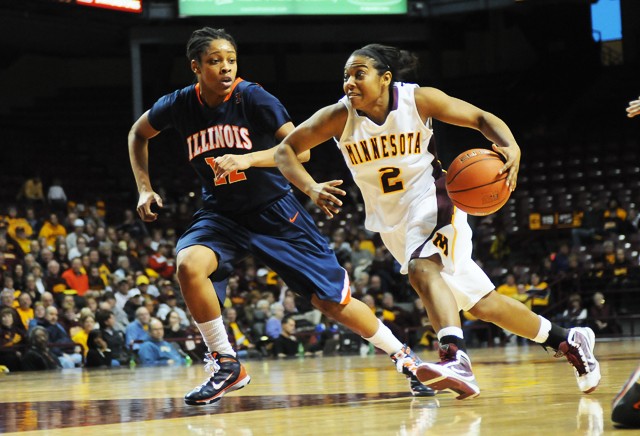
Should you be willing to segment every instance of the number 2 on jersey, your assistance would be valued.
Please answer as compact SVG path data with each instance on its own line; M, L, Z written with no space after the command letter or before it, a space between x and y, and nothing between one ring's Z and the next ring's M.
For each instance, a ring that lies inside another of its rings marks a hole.
M403 190L404 186L402 181L399 177L400 173L400 169L396 167L384 167L379 169L380 174L381 172L380 178L382 189L384 193L389 193Z
M215 184L216 186L228 183L233 183L245 180L247 178L244 172L236 170L233 170L228 174L226 178L220 178L222 179L215 178ZM206 162L210 167L215 174L215 158L211 157L204 158Z

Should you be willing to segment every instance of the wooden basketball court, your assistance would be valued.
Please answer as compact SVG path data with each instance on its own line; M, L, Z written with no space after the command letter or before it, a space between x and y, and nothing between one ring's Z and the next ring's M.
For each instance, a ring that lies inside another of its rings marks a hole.
M407 380L396 372L389 358L380 354L372 356L342 356L280 360L257 360L245 362L253 381L245 389L227 395L217 404L201 407L184 406L182 398L186 391L205 380L202 366L167 368L125 368L106 370L64 370L60 372L16 373L0 376L0 433L28 432L23 434L74 435L142 434L201 435L418 435L427 434L450 435L479 435L630 434L634 431L615 429L610 421L611 401L637 364L640 357L640 341L627 340L612 342L598 342L595 350L600 362L603 377L599 388L590 395L580 394L571 368L564 359L556 359L536 345L470 350L475 372L482 391L477 399L458 402L451 393L443 392L432 398L413 398L409 393ZM436 360L435 352L420 352L423 359Z

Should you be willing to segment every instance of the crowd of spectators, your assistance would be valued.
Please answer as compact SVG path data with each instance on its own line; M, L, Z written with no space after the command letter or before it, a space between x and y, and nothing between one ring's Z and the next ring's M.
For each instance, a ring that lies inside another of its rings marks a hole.
M107 367L137 364L152 365L176 365L202 359L205 350L182 298L175 275L175 245L184 217L195 210L195 203L177 201L175 221L165 220L159 225L147 225L137 218L132 208L107 214L107 207L101 199L92 204L77 203L65 197L63 187L57 182L45 197L38 178L26 181L15 202L0 212L0 364L9 370L87 367ZM497 291L523 302L533 310L567 325L588 324L600 334L619 334L623 331L614 318L631 307L624 304L624 293L617 291L639 287L637 251L632 258L634 243L638 241L638 215L634 209L626 210L613 198L600 210L600 202L594 200L580 227L567 231L559 244L547 244L542 255L519 262L507 235L496 231L486 258L476 259L496 283ZM339 350L342 327L331 323L260 261L249 256L228 279L224 316L231 342L242 358L261 358L323 353ZM339 220L325 221L312 206L308 207L350 277L354 296L363 300L397 337L415 347L433 347L436 339L424 308L377 235L367 232L362 226L362 206L355 195L346 203ZM463 313L464 326L473 327L479 323Z

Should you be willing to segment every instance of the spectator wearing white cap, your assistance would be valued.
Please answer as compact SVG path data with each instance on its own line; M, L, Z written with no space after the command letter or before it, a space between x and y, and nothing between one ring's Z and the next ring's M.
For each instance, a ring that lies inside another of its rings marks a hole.
M66 244L68 249L71 250L77 246L77 241L79 237L84 237L86 242L90 241L90 237L85 233L85 223L83 219L78 218L73 221L73 231L68 234L66 238Z

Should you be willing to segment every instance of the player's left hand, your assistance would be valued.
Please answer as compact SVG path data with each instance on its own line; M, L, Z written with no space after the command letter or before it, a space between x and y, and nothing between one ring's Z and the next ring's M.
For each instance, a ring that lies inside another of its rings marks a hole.
M217 179L222 179L228 175L233 171L250 169L251 163L248 155L241 155L227 154L222 156L215 158L215 166L214 171Z
M492 144L493 150L503 156L506 162L499 172L501 174L508 171L506 183L512 192L515 190L517 183L517 178L521 153L519 146L502 147Z
M336 195L345 196L346 192L336 186L343 184L343 180L334 180L322 183L318 183L311 187L307 193L312 200L322 211L329 218L333 218L334 214L340 213L340 208L343 203Z

